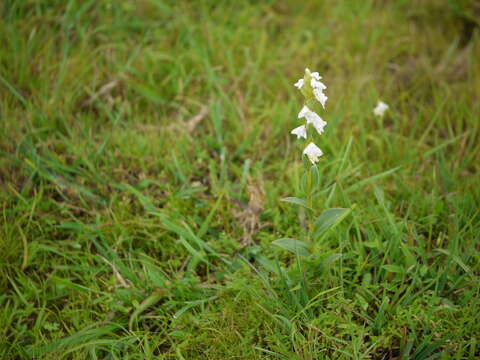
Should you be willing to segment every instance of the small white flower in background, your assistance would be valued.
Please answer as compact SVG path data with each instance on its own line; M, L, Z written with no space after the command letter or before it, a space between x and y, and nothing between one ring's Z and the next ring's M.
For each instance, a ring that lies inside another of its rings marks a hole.
M298 115L298 118L304 118L307 120L307 124L312 124L315 128L319 134L323 134L324 128L327 124L319 115L312 111L306 106L304 106L301 110Z
M296 128L291 131L291 134L297 135L297 139L301 138L302 136L304 139L308 139L307 138L306 126L304 125L303 125Z
M387 104L379 100L376 106L373 111L374 115L381 117L385 116L384 115L384 114L389 107Z
M316 163L323 154L322 150L316 145L312 142L310 143L309 143L305 149L304 148L303 154L307 156L312 163L312 164L316 164Z

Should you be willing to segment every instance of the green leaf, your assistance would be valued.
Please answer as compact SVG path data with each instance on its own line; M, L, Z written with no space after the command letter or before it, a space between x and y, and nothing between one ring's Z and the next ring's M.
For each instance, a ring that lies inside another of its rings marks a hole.
M147 212L155 212L157 209L152 200L147 196L143 194L143 193L132 186L128 184L118 184L114 187L116 187L121 190L130 192L131 194L135 196Z
M129 324L129 329L132 330L133 326L140 314L146 310L148 308L155 305L159 300L166 296L166 290L162 289L161 289L154 291L149 297L145 298L142 302L135 310L130 317Z
M462 268L472 279L475 279L475 275L469 266L466 265L460 258L460 257L451 253L447 250L443 249L436 249L433 251L439 252L443 254L448 256Z
M173 318L176 319L178 318L184 313L190 309L199 305L205 304L206 303L218 297L216 296L214 296L207 299L196 300L192 301L186 301L185 303L186 305L184 306L173 315Z
M409 268L415 265L416 265L416 259L408 247L405 243L401 242L400 244L400 248L405 258L405 264L407 268Z
M345 190L347 194L353 191L355 191L365 186L393 173L399 169L400 169L400 166L399 166L378 174L374 175L363 180L357 182L352 185Z
M287 198L282 198L280 201L289 203L304 207L305 208L310 209L307 204L306 200L295 197L285 197Z
M50 280L61 286L66 287L70 289L75 290L82 292L96 293L99 294L106 294L101 291L83 286L73 282L67 279L58 277L57 276L53 276L49 278L51 279Z
M306 172L302 175L300 183L300 188L303 193L308 193L308 175Z
M324 211L317 219L315 225L315 236L319 236L321 234L325 231L332 228L342 221L351 211L351 208L332 208Z
M405 270L401 267L397 265L383 265L382 268L387 271L389 272L396 273L401 273L401 274L405 273Z
M167 100L161 96L158 90L148 85L136 82L131 81L130 80L129 85L140 94L146 98L156 103L161 104L166 104Z
M339 253L335 253L335 254L330 255L326 257L326 258L322 260L322 265L327 266L328 266L342 257L343 255Z
M273 244L280 247L285 250L289 251L297 255L307 257L311 255L310 251L310 245L304 242L295 239L289 238L282 238L272 242L272 245Z

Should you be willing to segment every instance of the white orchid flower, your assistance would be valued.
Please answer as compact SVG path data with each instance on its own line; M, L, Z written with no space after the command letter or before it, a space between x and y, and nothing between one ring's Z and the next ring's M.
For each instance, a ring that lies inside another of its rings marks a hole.
M306 147L303 152L303 155L306 155L312 163L312 164L316 164L317 163L319 159L323 154L322 150L316 145L312 142L306 146Z
M326 102L328 99L328 97L323 93L323 89L322 91L321 88L313 88L313 93L315 97L321 104L324 109L325 107Z
M293 85L299 89L304 85L304 79L302 79L304 78L300 79Z
M321 134L324 132L324 128L327 124L319 115L312 111L306 106L304 106L301 110L298 115L298 118L305 118L307 122L307 124L312 124L319 134Z
M322 78L319 74L318 72L312 72L307 68L306 67L305 72L312 78L311 83L312 87L320 86L324 88L322 89L326 89L326 86L322 83L320 81ZM301 78L293 85L300 89L302 87L304 83L304 80L305 79Z
M297 139L301 138L302 136L304 139L308 139L307 138L306 126L304 125L303 125L296 128L291 131L291 134L297 135Z
M387 104L379 100L376 106L373 111L373 112L375 116L383 117L384 115L384 114L389 107Z
M311 85L313 89L319 89L317 90L322 91L326 89L327 88L325 84L324 84L320 81L319 81L314 78L312 78L311 81Z
M325 104L328 98L324 93L323 91L327 88L325 84L324 84L320 81L321 77L316 78L312 76L311 82L311 86L313 90L313 93L316 99L321 103L323 108L325 108Z
M307 68L306 67L305 72L308 74L314 79L318 81L322 79L322 78L319 74L318 72L312 72Z

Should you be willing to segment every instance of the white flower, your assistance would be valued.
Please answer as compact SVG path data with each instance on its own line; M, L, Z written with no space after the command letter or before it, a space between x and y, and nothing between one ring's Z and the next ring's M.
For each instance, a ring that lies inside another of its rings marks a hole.
M302 136L304 139L308 139L307 138L306 126L304 125L303 125L296 128L291 131L291 134L297 135L297 139L301 138Z
M300 79L293 85L299 89L304 85L304 79L302 79L304 78Z
M325 108L325 105L328 98L324 93L323 91L327 88L325 84L324 84L320 81L322 78L317 71L312 73L308 68L306 68L305 72L311 76L311 82L310 82L315 98L321 103L323 108Z
M384 114L389 107L387 104L379 100L376 106L373 111L374 115L381 117L385 116L384 115Z
M312 78L311 81L311 85L313 89L319 89L317 90L322 91L326 89L327 88L325 84L324 84L320 81L319 81L314 78Z
M313 164L315 164L323 154L323 153L319 147L317 146L312 142L307 145L303 152L303 155L306 155Z
M308 74L314 79L319 81L319 80L323 79L322 78L319 74L318 72L313 72L313 73L307 68L306 67L305 72Z
M322 79L318 72L312 72L307 68L306 67L305 71L311 78L311 85L313 89L317 88L323 91L324 89L325 91L326 87L322 82L319 81ZM293 85L300 89L304 84L304 80L305 79L301 78Z
M307 122L307 124L312 124L315 128L319 134L323 134L324 128L327 124L319 115L312 111L306 106L304 106L301 110L298 115L298 118L305 118Z
M328 98L323 92L324 91L320 88L313 88L313 93L315 97L321 104L324 109L325 107L325 105ZM312 81L313 83L313 78Z

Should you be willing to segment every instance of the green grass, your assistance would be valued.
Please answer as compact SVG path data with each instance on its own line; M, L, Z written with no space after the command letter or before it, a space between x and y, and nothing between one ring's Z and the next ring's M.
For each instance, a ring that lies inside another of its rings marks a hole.
M480 36L477 6L474 1L187 1L63 1L5 0L0 5L0 349L4 359L471 359L480 357L480 257L479 239L480 227ZM307 67L319 71L328 87L329 102L323 116L329 125L317 144L326 152L319 165L321 193L313 203L317 213L328 207L355 207L345 221L312 242L313 258L298 258L271 243L279 238L304 238L297 207L279 199L299 195L302 144L290 135L303 99L293 85ZM372 110L379 98L391 106L384 120L373 117ZM203 114L194 129L187 130L190 119ZM248 210L256 200L263 208L258 213Z

